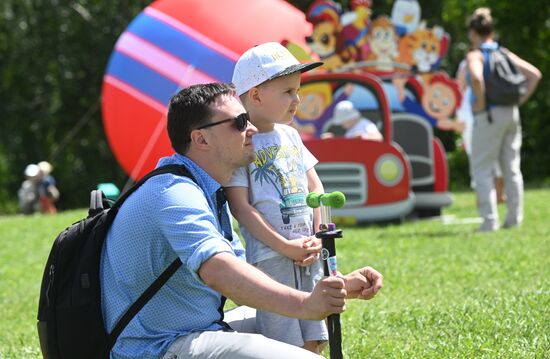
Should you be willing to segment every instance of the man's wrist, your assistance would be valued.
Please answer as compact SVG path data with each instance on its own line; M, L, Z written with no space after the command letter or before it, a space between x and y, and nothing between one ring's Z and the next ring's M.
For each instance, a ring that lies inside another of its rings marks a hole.
M308 300L311 296L311 292L309 292L297 291L300 292L297 299L298 301L298 306L294 308L297 309L296 316L298 318L306 318L310 317L309 309L310 311L311 307L307 304Z

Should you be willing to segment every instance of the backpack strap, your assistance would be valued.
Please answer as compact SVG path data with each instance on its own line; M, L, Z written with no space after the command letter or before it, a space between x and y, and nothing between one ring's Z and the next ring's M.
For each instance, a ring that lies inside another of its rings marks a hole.
M168 165L159 167L148 173L124 193L117 200L112 207L118 209L127 198L145 182L152 177L162 174L170 173L181 176L188 177L195 182L197 181L194 178L184 165Z
M105 209L104 202L105 198L106 198L101 190L97 189L98 190L93 190L90 195L90 204L88 214L89 217L92 217L100 213Z
M481 46L479 49L481 51L483 59L483 76L485 84L487 83L487 80L491 70L491 54L495 51L499 50L500 46L499 44L497 48L490 48ZM490 110L491 105L490 105L487 94L487 88L485 88L485 110L487 114L487 120L490 125L493 121Z
M117 323L108 338L108 348L110 352L120 334L135 316L160 289L177 270L183 264L178 256L162 273L140 296L128 309ZM184 165L167 165L155 169L147 174L120 197L115 203L109 213L116 215L117 210L127 198L144 183L150 178L162 174L171 173L175 175L188 177L196 183L195 179Z
M135 316L160 289L177 270L183 264L178 256L164 271L141 295L130 307L116 324L108 339L109 351L111 350L120 334Z

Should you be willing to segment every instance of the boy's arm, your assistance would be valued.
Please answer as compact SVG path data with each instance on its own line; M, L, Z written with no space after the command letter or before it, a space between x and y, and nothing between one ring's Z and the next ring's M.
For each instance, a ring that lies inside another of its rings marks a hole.
M307 171L306 174L308 182L308 192L324 193L324 189L321 181L316 171L313 167ZM320 207L313 209L313 222L315 232L319 230L319 226L321 223L321 212Z
M289 240L279 234L248 201L249 196L247 187L226 187L225 190L231 211L233 215L241 225L242 225L257 239L274 250L283 255L301 263L306 259L308 265L316 259L316 255L321 249L320 244L316 245L310 245L312 238L306 237L301 239Z

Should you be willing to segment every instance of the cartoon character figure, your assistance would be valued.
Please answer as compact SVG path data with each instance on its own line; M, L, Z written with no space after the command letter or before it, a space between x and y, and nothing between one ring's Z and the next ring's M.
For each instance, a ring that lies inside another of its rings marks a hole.
M459 131L460 125L457 121L451 120L453 114L460 105L462 96L457 82L451 79L444 73L437 73L431 77L430 82L424 85L420 97L420 104L405 95L404 86L408 78L394 78L393 82L397 89L399 94L400 100L404 108L409 112L417 114L427 119L433 125L443 130L452 130Z
M402 37L399 42L399 62L407 64L419 72L429 72L434 64L440 59L442 41L444 37L444 33L442 27L435 27L431 29L426 28L425 22L422 22L417 30Z
M343 66L360 60L361 53L360 48L365 43L365 39L370 16L371 0L354 0L352 4L354 11L343 14L339 5L331 0L317 0L309 9L307 13L307 19L314 25L312 35L306 38L306 41L311 50L317 54L324 63L324 69L328 71L334 70Z
M421 16L421 11L419 3L415 0L396 0L392 8L391 16L391 20L395 27L397 33L401 36L414 31L418 26Z
M398 38L393 25L388 18L384 16L380 16L375 20L372 23L367 35L370 51L368 58L368 61L374 61L374 68L381 71L392 71L394 67L394 60L398 55L397 46L398 42Z
M341 14L340 21L342 25L345 42L346 46L353 46L360 47L366 43L366 37L370 23L370 17L372 13L371 8L372 4L372 0L352 0L351 5L352 11Z
M300 93L301 102L298 108L296 115L292 124L300 133L304 137L321 137L325 123L332 117L335 105L339 102L348 98L353 90L353 85L346 85L340 95L333 99L333 90L331 86L328 82L320 82L301 86Z
M308 11L307 18L314 26L312 35L306 39L307 44L314 52L318 54L321 59L325 59L334 54L337 48L343 46L343 34L342 34L339 22L339 6L331 1L324 1L320 0L315 2Z

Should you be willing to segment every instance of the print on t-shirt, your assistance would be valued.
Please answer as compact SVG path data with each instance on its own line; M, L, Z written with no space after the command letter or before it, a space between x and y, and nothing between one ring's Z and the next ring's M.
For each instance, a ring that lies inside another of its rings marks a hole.
M272 186L278 193L280 199L279 206L281 213L283 224L289 224L292 217L303 216L308 214L309 210L306 204L306 200L307 190L301 186L297 178L303 178L306 172L304 166L299 160L301 158L299 148L295 145L273 145L261 149L257 151L251 178L261 186L266 182Z

